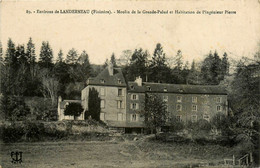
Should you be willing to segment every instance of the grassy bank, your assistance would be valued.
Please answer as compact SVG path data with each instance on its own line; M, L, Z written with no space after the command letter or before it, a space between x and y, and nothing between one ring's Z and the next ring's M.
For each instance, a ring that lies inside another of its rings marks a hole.
M51 122L35 121L13 122L1 122L0 129L1 141L6 143L21 142L26 142L47 141L70 140L107 140L109 132L105 124L104 123L91 120L84 121L56 121Z
M36 168L61 167L69 168L76 167L93 167L97 168L106 167L147 167L151 168L160 167L178 167L182 168L195 167L202 165L216 166L222 163L224 158L228 158L232 157L233 148L230 148L217 145L182 144L176 143L164 143L152 140L148 140L144 137L140 137L137 141L132 141L127 140L121 141L114 140L112 141L88 141L80 142L66 141L52 142L18 143L2 144L0 153L1 159L1 165L4 167L38 167ZM10 152L13 151L23 151L23 163L20 165L15 165L11 163Z

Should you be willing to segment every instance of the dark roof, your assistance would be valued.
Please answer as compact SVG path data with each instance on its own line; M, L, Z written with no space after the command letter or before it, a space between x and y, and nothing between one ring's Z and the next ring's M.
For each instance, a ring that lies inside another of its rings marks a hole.
M110 120L106 121L106 122L109 127L113 127L126 128L141 128L145 127L144 123L142 122L137 122L121 121L108 121Z
M108 67L106 67L98 76L94 78L90 78L88 82L88 85L95 85L112 86L119 86L126 87L126 83L122 72L121 68L113 68L113 75L110 76L109 74ZM104 83L101 82L101 80L104 80ZM120 79L121 83L121 84L118 82Z
M174 84L156 83L144 82L143 81L142 86L138 86L137 83L133 82L128 82L128 92L136 92L143 93L147 92L156 93L170 93L189 94L227 94L227 92L225 88L218 85L194 85L178 84Z
M61 109L65 109L66 104L69 103L81 103L81 100L64 100L60 102L60 107Z

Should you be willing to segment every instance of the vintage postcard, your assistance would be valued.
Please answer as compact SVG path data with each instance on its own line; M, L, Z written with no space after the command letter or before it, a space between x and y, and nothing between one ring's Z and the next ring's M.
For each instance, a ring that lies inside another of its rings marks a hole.
M217 167L260 167L260 101L260 0L171 0L134 0L118 1L92 0L88 1L78 0L56 0L52 1L38 0L0 0L0 156L0 167L27 167L31 168L62 167L100 168L106 167L155 168L159 167L176 168Z

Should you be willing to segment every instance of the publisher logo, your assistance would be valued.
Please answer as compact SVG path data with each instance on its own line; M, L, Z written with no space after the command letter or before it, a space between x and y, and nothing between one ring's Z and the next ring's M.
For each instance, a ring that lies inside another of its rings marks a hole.
M17 152L11 152L11 156L12 160L11 162L16 164L17 163L22 163L22 152L21 152L15 151Z

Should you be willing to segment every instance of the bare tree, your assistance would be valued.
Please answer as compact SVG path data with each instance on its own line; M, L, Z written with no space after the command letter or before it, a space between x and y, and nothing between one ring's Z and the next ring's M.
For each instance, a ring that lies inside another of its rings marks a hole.
M46 76L48 77L43 77L42 80L42 92L45 98L46 97L50 97L52 102L52 104L53 106L56 102L58 90L59 83L57 79L53 77L50 77Z

